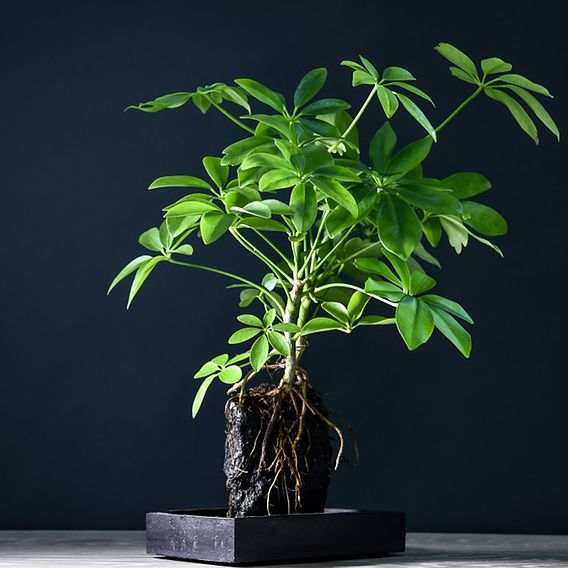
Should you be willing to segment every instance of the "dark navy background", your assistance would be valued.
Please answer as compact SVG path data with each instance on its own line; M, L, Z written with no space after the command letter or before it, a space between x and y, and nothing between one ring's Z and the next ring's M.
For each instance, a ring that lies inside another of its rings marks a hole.
M129 104L216 81L251 76L289 95L304 72L322 64L330 70L325 95L351 99L357 108L367 93L350 87L350 71L339 67L340 60L363 53L379 66L400 65L410 68L439 105L428 114L437 123L467 95L469 87L449 76L446 62L431 49L439 40L455 43L476 59L497 55L514 64L515 70L549 86L558 97L547 104L566 135L566 28L554 1L482 3L334 1L274 2L138 2L5 2L0 20L0 151L2 262L0 285L1 374L0 391L0 528L141 528L148 510L223 505L223 387L214 386L196 422L190 419L190 405L197 384L190 377L205 359L223 351L227 336L236 328L237 298L221 278L160 265L129 312L125 311L126 286L107 299L105 289L118 268L140 253L137 235L159 221L161 207L177 193L145 192L148 182L161 175L183 173L201 175L201 156L215 154L243 133L215 111L203 117L193 106L156 115L121 111ZM511 234L501 241L505 259L473 241L459 258L444 244L438 291L460 301L475 317L473 357L468 361L439 336L415 353L408 353L394 329L370 329L347 336L314 336L305 362L317 387L330 394L329 404L352 422L363 455L358 468L343 467L333 480L330 505L407 510L412 531L568 532L567 382L564 367L566 343L566 148L542 129L539 149L517 127L505 109L490 100L479 100L445 131L428 162L428 174L442 177L459 170L483 171L494 183L484 200L507 214ZM224 239L209 248L198 248L195 259L258 276L263 269ZM403 116L394 122L403 141L423 133ZM383 120L375 107L360 127L366 141Z

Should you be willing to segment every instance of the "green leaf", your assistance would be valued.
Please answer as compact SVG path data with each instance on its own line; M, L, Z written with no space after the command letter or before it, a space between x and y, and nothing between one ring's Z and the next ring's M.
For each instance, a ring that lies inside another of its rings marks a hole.
M154 257L149 260L144 264L140 264L136 271L134 278L131 285L129 296L127 304L127 309L129 308L134 298L138 292L142 285L159 262L165 260L162 256L158 257Z
M345 101L338 99L321 99L313 102L308 105L302 110L300 114L305 115L324 115L333 114L351 108L351 105Z
M406 295L401 301L397 307L395 316L397 327L409 350L413 350L426 342L430 337L434 328L434 321L432 312L426 304L420 300Z
M202 162L208 174L220 190L223 188L227 180L229 172L229 167L221 164L222 158L212 157L208 156L208 157L203 158Z
M410 285L409 289L410 295L415 296L422 294L428 291L436 285L436 281L432 278L423 272L416 271L412 273L410 280Z
M508 226L506 220L495 210L485 205L470 201L463 201L464 212L463 217L465 223L480 233L487 236L500 236L506 234L508 230Z
M425 248L422 243L419 243L416 248L413 254L422 260L426 262L439 268L441 268L441 265L437 258L436 258L429 252Z
M217 356L211 359L212 362L217 364L223 366L227 364L229 360L229 355L225 353Z
M261 330L256 327L246 327L238 330L232 334L228 340L228 344L237 344L245 342L251 339L259 334Z
M414 81L415 77L407 70L403 68L394 66L384 69L382 77L382 82L389 81Z
M356 218L349 214L347 210L340 206L337 206L325 217L325 227L327 232L332 238L338 235L342 231L356 224Z
M222 165L231 165L235 166L241 164L246 157L252 152L256 150L259 151L260 149L264 150L268 149L274 145L272 138L267 136L253 136L234 143L226 147L223 151L225 155L222 160Z
M426 301L430 305L444 310L472 324L474 323L472 319L467 312L463 309L461 305L456 302L435 294L430 294L422 297L422 300Z
M322 308L336 319L342 323L345 324L349 322L349 315L346 306L339 302L329 301L321 304Z
M357 269L361 270L368 273L380 275L399 287L403 286L401 279L393 273L389 267L383 262L374 258L357 258L354 263Z
M316 144L309 144L302 147L299 158L302 163L302 172L305 174L313 172L315 170L321 170L322 168L333 167L334 163L333 159L327 150L321 146Z
M538 118L556 137L559 142L560 140L560 134L557 126L550 115L539 101L532 95L523 88L511 85L506 87L515 93L525 102Z
M232 365L222 369L219 373L219 379L224 383L228 384L232 384L236 383L241 379L242 375L242 371L240 367L236 365Z
M405 182L403 186L401 181L401 185L395 188L396 193L406 201L426 211L438 214L448 214L457 215L461 213L462 209L462 205L451 193L418 183L409 183Z
M357 321L362 315L364 310L370 299L368 295L358 291L355 291L349 300L347 307L348 316L350 321L353 322Z
M365 283L364 290L372 295L387 299L394 302L400 301L404 297L404 292L397 286L389 282L376 280L372 278L368 278Z
M294 171L290 163L282 158L272 154L262 153L250 153L244 160L241 165L241 169L245 170L257 167L265 167L273 169L286 169Z
M309 321L304 325L302 329L301 334L303 336L310 334L341 329L343 329L343 325L336 320L330 318L324 317L316 317Z
M327 69L323 68L316 68L307 73L300 82L294 93L294 104L296 108L301 107L314 97L322 88L327 78Z
M448 217L440 218L440 222L448 238L450 244L455 250L457 254L461 253L463 247L467 246L469 237L469 234L467 230L459 220Z
M275 169L267 172L259 179L259 189L262 191L267 191L286 188L290 187L299 182L298 176L286 169Z
M265 313L263 317L264 325L266 326L270 326L275 321L276 315L276 309L272 308Z
M408 172L420 164L428 155L432 146L432 140L429 136L411 143L402 149L392 158L388 164L388 173L403 173Z
M386 171L388 164L397 142L397 137L389 122L387 120L376 132L371 141L369 149L369 155L371 163L374 169L380 172Z
M290 348L288 343L285 338L281 333L274 331L269 331L267 334L270 343L275 350L279 353L284 356L288 356L290 353Z
M331 199L341 206L345 208L353 217L357 218L358 214L358 209L357 204L354 198L344 186L332 179L316 177L311 180L317 189L327 197Z
M389 119L395 114L397 110L399 105L398 100L394 93L387 88L381 85L379 85L377 89L377 95L387 119Z
M152 251L160 252L163 248L161 242L158 228L154 227L141 234L138 240L139 244Z
M442 229L441 224L438 218L429 218L421 222L422 224L423 232L427 239L430 244L434 247L438 246L442 233Z
M435 327L467 358L470 356L472 344L471 336L452 316L442 309L432 306L431 310L433 314L434 322Z
M265 219L258 217L249 217L241 219L239 223L239 227L252 228L261 231L268 231L288 233L289 231L286 226L279 222L273 219Z
M360 319L357 325L363 325L367 326L378 325L384 325L393 324L397 321L393 318L387 318L383 316L373 315L368 315Z
M207 378L202 382L194 398L192 406L192 418L195 418L199 411L206 393L209 387L213 381L216 377L216 375Z
M457 67L449 67L451 75L463 81L474 85L478 85L478 80L472 77L461 69Z
M250 359L251 365L255 371L259 371L265 363L268 357L269 349L269 344L266 336L262 335L253 343L250 353Z
M219 369L219 365L212 361L208 361L195 373L194 378L196 379L205 377L217 372Z
M194 255L193 254L194 250L192 245L188 244L183 244L175 249L173 252L177 254L182 254L188 256Z
M279 282L277 277L271 272L267 273L262 280L262 286L263 286L269 290L274 290L278 283Z
M296 333L300 332L301 328L296 324L289 322L285 322L281 323L278 323L272 326L272 330L292 333Z
M192 99L192 101L197 108L204 114L210 109L211 103L209 99L205 96L201 94L197 93Z
M230 358L227 362L228 365L230 365L238 363L245 360L249 357L249 353L247 352L243 352L245 353L238 354Z
M247 117L253 120L256 120L261 123L268 126L273 129L280 133L287 138L290 138L291 134L291 123L289 119L279 115L254 114Z
M272 214L270 207L264 203L260 202L252 202L242 207L233 207L230 211L236 211L242 213L248 214L266 219L271 218Z
M474 62L464 53L449 43L439 43L434 49L440 54L452 63L474 78L479 79L478 73Z
M412 207L400 199L390 194L383 194L379 203L377 219L377 224L379 236L385 248L406 260L412 253L421 238L422 232L421 224L417 216Z
M546 87L533 82L526 78L520 75L516 74L506 74L502 75L498 78L500 82L501 81L524 88L524 89L538 93L552 98L552 96Z
M388 260L394 268L404 287L408 289L410 282L410 271L406 260L401 259L398 255L392 253L385 249L384 248L383 253Z
M433 101L429 95L420 89L408 83L393 82L389 85L392 91L392 87L396 87L401 88L420 97L429 102L434 106L435 106Z
M200 222L200 229L203 242L207 245L214 242L227 232L235 217L231 215L216 211L211 211L203 215Z
M367 59L361 55L359 55L359 57L365 68L375 81L378 81L379 77L379 74L377 68Z
M174 205L166 210L166 218L172 218L199 215L212 211L218 211L218 207L209 202L193 200L191 201L184 201Z
M234 82L244 89L247 93L263 103L269 106L278 112L283 113L285 105L282 99L278 94L267 87L256 81L251 79L238 79Z
M158 178L152 182L148 188L150 190L162 188L185 187L211 189L211 185L206 181L194 176L181 176L165 176Z
M238 321L248 326L263 328L263 324L261 320L257 316L250 314L242 314L237 317Z
M404 95L400 93L396 93L396 96L400 101L408 112L428 133L435 142L437 139L436 131L426 116L423 112L411 99Z
M499 58L495 57L485 59L481 60L481 67L484 74L488 75L492 74L509 72L512 68L512 65L506 62Z
M480 174L472 172L464 172L454 174L441 181L442 186L451 189L453 196L460 200L477 195L491 189L491 183L487 178Z
M239 302L239 307L244 308L248 307L259 295L259 291L256 289L252 289L248 288L240 291Z
M524 132L528 134L531 139L537 144L539 143L538 133L534 123L528 114L516 100L502 91L490 88L486 88L485 93L491 98L505 105L521 128Z
M354 70L352 78L352 86L369 85L373 85L376 83L376 79L369 73L365 70Z
M128 263L117 275L113 280L110 285L107 291L107 296L115 287L115 286L137 269L153 258L148 255L141 255Z

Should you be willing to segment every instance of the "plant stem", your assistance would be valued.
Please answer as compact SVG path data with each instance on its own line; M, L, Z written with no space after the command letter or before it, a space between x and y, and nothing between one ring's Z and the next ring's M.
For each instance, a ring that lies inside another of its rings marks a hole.
M280 306L281 297L272 293L272 292L263 286L255 283L247 279L225 271L211 267L174 260L170 258L168 261L173 264L197 269L211 272L222 275L248 285L249 286L260 291L273 299L281 314L284 315L284 311Z
M475 98L483 91L483 86L480 86L467 98L446 118L435 130L437 132L441 131L452 119L456 116Z
M393 307L397 307L399 305L396 303L366 291L363 289L357 286L345 283L337 283L332 283L324 285L318 287L313 290L314 294L326 289L333 288L347 288L355 290L363 293L384 303Z
M354 229L356 225L352 225L346 232L338 241L333 247L327 254L327 255L316 264L313 270L316 270L325 263L328 258L333 255L337 248L344 242Z
M293 279L284 272L262 252L244 237L234 228L234 227L230 227L230 231L238 242L246 249L266 264L274 273L281 283L287 296L290 295L284 281L286 281L290 284L293 284Z
M334 152L341 141L344 140L355 126L363 114L370 103L378 88L378 84L375 84L372 89L367 98L364 102L359 111L351 123L343 133L339 139L329 148L329 153Z
M276 246L270 239L265 236L262 232L255 229L252 229L254 233L258 235L261 238L285 261L288 266L292 269L293 267L292 261Z
M217 103L209 99L212 105L213 106L233 122L248 132L254 135L255 133L254 129L253 129L247 125Z

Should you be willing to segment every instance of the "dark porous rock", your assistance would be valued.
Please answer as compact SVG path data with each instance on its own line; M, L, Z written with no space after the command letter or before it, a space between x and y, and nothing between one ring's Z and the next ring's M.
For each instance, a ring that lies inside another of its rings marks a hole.
M297 446L298 469L301 478L300 501L296 503L294 492L295 482L289 470L285 470L277 477L273 464L280 420L284 421L282 427L285 432L288 424L293 424L297 413L289 398L284 398L272 429L266 434L271 414L270 397L264 398L267 393L274 392L274 385L263 384L246 391L240 406L238 397L229 400L226 407L226 436L224 470L227 479L228 501L228 515L232 517L256 516L270 514L284 514L293 512L314 513L324 511L331 471L331 448L329 428L323 420L312 412L305 412L303 433ZM307 392L308 403L321 414L328 416L320 396L310 387ZM261 464L262 446L265 445L265 459Z

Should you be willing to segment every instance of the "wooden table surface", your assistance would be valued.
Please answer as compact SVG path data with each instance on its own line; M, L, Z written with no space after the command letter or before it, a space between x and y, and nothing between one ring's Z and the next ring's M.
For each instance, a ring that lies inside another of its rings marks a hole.
M360 568L375 566L396 566L400 568L459 568L502 567L527 568L568 567L568 536L555 536L410 533L407 538L407 551L403 554L377 559L352 560L333 562L313 562L305 564L295 564L295 568L324 568L333 566ZM0 531L0 567L56 568L70 566L82 568L147 567L165 568L169 566L181 568L192 566L203 568L207 565L154 558L145 554L144 533L140 531Z

